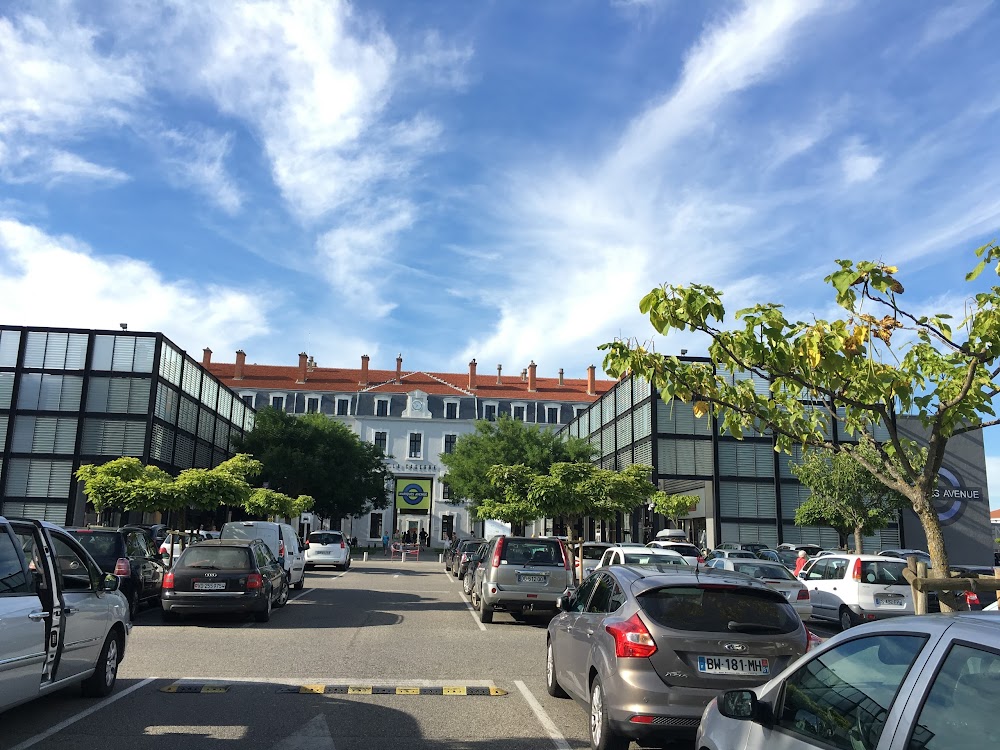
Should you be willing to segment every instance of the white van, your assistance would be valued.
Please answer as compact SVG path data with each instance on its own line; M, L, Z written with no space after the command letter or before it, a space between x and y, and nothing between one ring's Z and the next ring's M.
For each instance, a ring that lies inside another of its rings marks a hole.
M290 586L296 589L304 588L305 560L303 546L293 528L288 524L264 521L236 521L227 523L222 527L221 539L262 539L277 558L282 561Z

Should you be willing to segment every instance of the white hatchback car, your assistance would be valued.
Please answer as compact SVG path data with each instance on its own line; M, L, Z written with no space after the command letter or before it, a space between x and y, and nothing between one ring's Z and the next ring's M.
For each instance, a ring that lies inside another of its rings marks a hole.
M684 557L687 564L694 566L705 561L700 550L691 543L684 540L680 541L672 540L657 540L647 543L646 547L654 547L668 550L679 553Z
M617 545L607 549L602 557L595 570L614 564L632 565L655 565L670 564L687 565L684 557L678 553L669 550L638 545Z
M320 565L330 565L346 571L351 565L351 551L343 534L338 531L322 530L311 532L307 539L307 546L305 550L305 566L307 570Z
M811 559L799 576L809 588L812 601L812 618L836 621L846 630L860 622L914 614L914 606L911 586L902 575L907 563L902 560L874 555L858 555L840 554Z

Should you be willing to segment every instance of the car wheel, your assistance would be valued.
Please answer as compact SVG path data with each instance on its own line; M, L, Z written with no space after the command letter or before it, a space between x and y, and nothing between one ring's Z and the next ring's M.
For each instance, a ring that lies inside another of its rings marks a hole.
M265 623L270 620L272 605L269 595L266 599L265 609L262 611L254 613L254 619L258 622ZM286 587L287 589L287 582Z
M478 611L480 608L480 598L477 593L474 586L470 594L471 604L472 602L473 609Z
M293 585L293 588L297 590L301 590L304 588L305 574L304 571L300 579L297 583ZM287 587L286 589L286 596L287 594Z
M473 587L473 582L471 578L467 575L463 581L463 590L466 595L471 595Z
M351 558L348 558L345 564L344 568L345 572L350 569L351 563Z
M840 610L839 617L840 626L842 630L847 630L854 626L855 622L853 615L849 608L843 605Z
M567 693L561 687L558 682L555 669L553 647L550 640L547 644L546 671L546 683L547 691L551 696L559 698L564 698L568 697Z
M494 611L491 605L488 604L484 601L480 600L479 615L480 622L486 624L492 623Z
M101 697L109 695L112 691L115 685L121 653L119 634L115 631L111 631L108 635L96 663L94 673L82 683L83 694L89 697Z
M287 603L289 599L289 588L286 583L283 582L282 590L280 591L279 596L277 600L274 604L274 608L279 608L284 607Z
M607 709L605 703L605 696L600 678L596 675L591 686L590 705L590 742L592 750L627 750L630 740L616 733L610 725Z

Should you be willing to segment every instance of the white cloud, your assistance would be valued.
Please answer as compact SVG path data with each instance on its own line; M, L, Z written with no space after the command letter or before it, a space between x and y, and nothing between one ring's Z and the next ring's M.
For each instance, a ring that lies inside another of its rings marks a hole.
M993 0L973 0L971 1L954 3L941 8L932 14L925 25L920 45L927 46L944 42L960 34L973 25L977 19L990 9Z
M129 176L116 168L102 166L89 161L75 154L64 151L56 151L51 154L48 167L52 180L60 181L82 179L116 184L130 180Z
M882 165L882 158L873 154L858 139L853 139L840 150L840 164L845 182L851 184L868 181L874 177Z
M184 131L173 129L164 130L159 136L159 143L164 152L164 161L169 171L169 179L177 185L193 187L228 214L236 214L242 206L243 195L225 169L225 161L229 155L232 143L232 134L221 134L206 128L192 127Z
M760 227L759 197L703 188L697 178L707 167L699 161L701 137L721 119L721 111L739 92L775 76L790 59L790 47L803 36L805 23L823 8L815 2L749 4L709 26L688 54L677 85L629 121L617 143L604 154L583 154L579 168L544 158L524 167L505 189L494 191L505 233L500 244L504 263L478 269L484 281L480 304L496 309L500 317L494 329L468 344L459 360L474 356L527 362L541 351L570 359L617 335L644 336L650 325L638 312L638 300L657 283L720 282L745 276L744 258L752 259L760 243L770 241L770 227ZM670 349L696 347L688 337L671 338Z
M460 90L466 88L470 83L468 65L475 53L471 45L459 45L446 42L437 31L431 30L425 34L420 48L405 61L405 65L415 78L435 86Z
M147 263L127 257L96 257L87 246L69 237L51 236L34 226L7 219L0 219L0 319L10 324L113 328L125 321L132 330L161 331L181 345L197 352L208 341L221 350L234 350L244 339L269 332L268 315L274 296L262 289L242 289L192 281L166 279Z

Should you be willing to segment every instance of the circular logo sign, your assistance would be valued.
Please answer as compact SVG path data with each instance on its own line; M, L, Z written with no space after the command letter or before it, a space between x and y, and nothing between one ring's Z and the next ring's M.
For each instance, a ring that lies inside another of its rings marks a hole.
M428 494L419 484L411 483L406 486L398 493L405 503L415 506L421 504Z
M956 474L943 467L939 471L937 487L934 492L932 503L937 512L939 521L942 526L951 525L960 519L967 505L965 498L960 493L948 491L959 490L963 487Z

